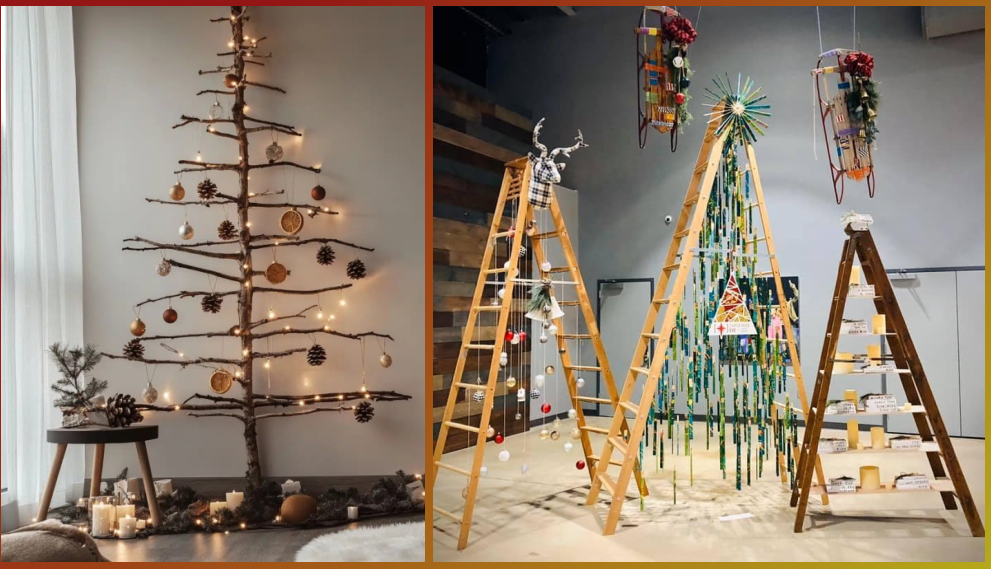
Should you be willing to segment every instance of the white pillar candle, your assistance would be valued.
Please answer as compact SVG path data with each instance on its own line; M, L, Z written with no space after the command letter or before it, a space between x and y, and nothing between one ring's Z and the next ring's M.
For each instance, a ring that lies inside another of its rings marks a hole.
M861 273L859 265L851 267L850 281L849 285L861 285Z
M116 512L118 520L119 520L125 517L135 517L135 505L131 504L132 505L120 505L116 506Z
M112 535L114 527L114 521L116 513L115 506L111 504L97 503L93 505L91 516L92 524L92 535L95 537L108 537Z
M219 511L227 508L227 502L210 502L210 514L211 516L215 515Z
M359 506L348 506L348 520L359 520Z
M129 516L128 517L120 518L118 522L119 523L118 536L119 539L133 539L136 537L137 523L137 519Z
M142 530L146 529L147 525L147 524L146 520L138 519L136 525L136 529L138 530Z
M232 511L236 510L240 506L243 501L243 493L234 491L226 494L226 501L228 509Z

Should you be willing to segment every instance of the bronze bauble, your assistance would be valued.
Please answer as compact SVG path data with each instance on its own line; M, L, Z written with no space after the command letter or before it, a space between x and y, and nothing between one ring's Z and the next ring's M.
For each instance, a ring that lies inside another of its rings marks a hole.
M144 322L138 317L135 321L133 321L130 327L131 333L135 336L143 336L146 330L146 326Z
M175 201L180 201L184 199L185 194L185 190L181 183L177 183L170 188L169 194L171 199Z
M167 323L171 324L176 322L178 318L178 312L172 308L167 308L163 313L163 320Z
M312 199L319 201L324 199L326 196L326 190L320 185L316 185L311 191L311 195Z
M280 510L281 521L286 524L299 524L305 522L316 514L318 507L317 500L310 496L302 494L296 494L285 499L282 504Z
M224 78L224 85L230 88L233 88L237 86L239 82L239 77L234 74L227 74Z

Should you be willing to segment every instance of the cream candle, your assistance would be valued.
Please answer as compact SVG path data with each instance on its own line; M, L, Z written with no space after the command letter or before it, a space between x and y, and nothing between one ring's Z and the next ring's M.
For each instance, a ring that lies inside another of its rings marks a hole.
M849 285L857 285L861 284L861 266L852 266L851 269L850 280Z
M108 537L112 535L115 523L116 511L114 504L104 503L94 503L92 509L91 517L92 529L92 535L95 537Z
M227 502L210 502L210 515L213 516L219 511L228 507Z
M359 520L359 506L348 506L348 520Z
M866 491L879 490L881 487L880 480L879 467L875 466L863 466L860 468L861 488L862 491Z
M233 511L237 509L243 502L243 493L234 491L226 494L226 500L227 508Z
M143 530L147 528L147 524L146 520L144 520L138 519L136 525L136 529L139 530Z
M870 364L876 365L880 365L882 363L881 358L881 348L880 344L870 344L866 346L867 356Z
M127 505L116 505L116 511L117 519L119 520L126 517L135 517L135 505L131 504Z
M874 334L886 334L886 319L885 315L881 314L877 314L872 317L872 326Z
M133 539L136 537L137 523L137 519L131 516L118 519L119 528L118 531L118 539Z
M871 428L872 449L877 450L886 448L886 438L884 428L880 426L876 426Z

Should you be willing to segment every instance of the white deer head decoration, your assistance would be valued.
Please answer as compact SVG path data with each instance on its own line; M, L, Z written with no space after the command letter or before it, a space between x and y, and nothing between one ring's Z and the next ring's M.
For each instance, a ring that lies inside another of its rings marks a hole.
M549 152L546 146L539 141L539 136L545 119L541 118L536 125L533 132L533 145L540 150L540 156L534 156L531 152L528 156L532 169L529 192L529 202L536 209L543 209L550 205L552 197L551 184L560 183L562 179L561 173L566 167L565 163L554 162L559 154L569 158L571 152L589 146L584 143L582 134L579 129L574 146L566 147L559 147Z

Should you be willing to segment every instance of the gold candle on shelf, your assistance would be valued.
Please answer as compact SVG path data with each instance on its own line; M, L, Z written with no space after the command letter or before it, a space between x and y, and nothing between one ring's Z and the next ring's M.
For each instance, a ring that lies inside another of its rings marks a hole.
M857 449L859 442L859 425L857 420L849 420L847 423L848 446L851 451Z
M833 368L833 374L845 374L853 371L853 365L852 361L853 357L853 353L840 352L836 352L835 356L835 360Z
M881 348L880 344L871 344L866 346L868 361L868 363L875 365L881 364Z
M851 267L850 281L849 285L860 285L861 278L861 271L860 273L861 268L858 266Z
M848 389L844 391L844 400L852 403L856 406L858 403L857 391L854 389Z
M876 426L871 428L871 433L872 449L877 450L886 448L886 438L884 428L880 426Z
M877 314L872 317L872 333L877 334L886 334L886 316L883 314Z
M878 490L881 488L879 467L875 466L862 466L860 469L861 491L867 491Z

